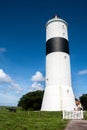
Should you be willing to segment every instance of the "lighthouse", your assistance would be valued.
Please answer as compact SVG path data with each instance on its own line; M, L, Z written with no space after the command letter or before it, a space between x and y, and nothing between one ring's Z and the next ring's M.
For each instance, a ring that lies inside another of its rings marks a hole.
M71 76L70 59L69 45L68 34L68 26L67 22L56 15L56 16L47 22L46 27L46 85L43 98L41 109L41 111L58 111L67 110L69 111L74 110L75 106L76 108L74 94L73 92L71 80Z

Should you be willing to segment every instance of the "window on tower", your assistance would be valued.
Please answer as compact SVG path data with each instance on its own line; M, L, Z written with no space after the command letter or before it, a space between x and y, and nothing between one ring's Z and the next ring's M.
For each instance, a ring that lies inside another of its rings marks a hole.
M66 26L62 25L62 28L65 29L65 27Z
M64 56L65 60L67 57L68 56Z
M67 93L69 93L69 90L67 90Z
M63 33L63 37L65 34L66 33Z
M48 77L46 80L48 81Z

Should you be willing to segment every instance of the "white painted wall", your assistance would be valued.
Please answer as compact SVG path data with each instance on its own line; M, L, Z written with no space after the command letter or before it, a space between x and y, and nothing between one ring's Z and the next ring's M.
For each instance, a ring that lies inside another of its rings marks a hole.
M52 38L57 37L62 37L68 40L68 37L67 26L66 22L62 22L62 20L61 20L57 18L58 19L54 19L50 21L52 22L48 21L48 23L46 27L46 41Z

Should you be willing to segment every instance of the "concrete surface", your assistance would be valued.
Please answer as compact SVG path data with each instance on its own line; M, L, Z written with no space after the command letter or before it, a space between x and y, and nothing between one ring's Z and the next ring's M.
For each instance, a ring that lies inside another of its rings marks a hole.
M85 120L71 120L66 127L65 130L87 130L87 121Z

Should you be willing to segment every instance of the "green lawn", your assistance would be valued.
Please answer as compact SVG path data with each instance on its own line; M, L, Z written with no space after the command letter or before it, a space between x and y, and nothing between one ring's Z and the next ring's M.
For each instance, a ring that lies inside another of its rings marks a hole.
M40 111L36 112L30 111L31 112L27 111L17 110L17 112L16 113L12 112L10 112L5 108L0 108L0 130L64 130L65 127L68 122L67 120L62 120L62 113L60 112L38 112Z
M87 120L87 111L85 111L84 114L84 119Z

